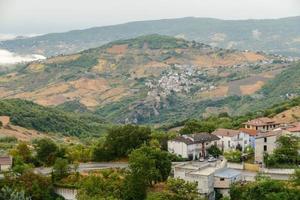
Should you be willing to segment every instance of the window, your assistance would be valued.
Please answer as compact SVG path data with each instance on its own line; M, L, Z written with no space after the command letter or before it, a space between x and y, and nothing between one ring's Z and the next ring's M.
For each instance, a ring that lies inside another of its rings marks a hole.
M225 179L224 178L220 178L220 181L224 181Z
M245 139L244 144L247 144L247 140L246 141Z
M230 141L228 141L228 147L230 147Z
M264 150L266 153L267 149L267 145L264 145Z
M265 144L267 142L267 138L265 136L264 140Z

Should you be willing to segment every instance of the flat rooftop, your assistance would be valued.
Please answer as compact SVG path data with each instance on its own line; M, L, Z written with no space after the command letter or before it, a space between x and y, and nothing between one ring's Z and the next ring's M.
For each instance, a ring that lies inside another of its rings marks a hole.
M226 178L233 178L238 176L242 174L238 171L233 169L225 168L226 169L222 169L222 170L215 173L216 178L217 177Z

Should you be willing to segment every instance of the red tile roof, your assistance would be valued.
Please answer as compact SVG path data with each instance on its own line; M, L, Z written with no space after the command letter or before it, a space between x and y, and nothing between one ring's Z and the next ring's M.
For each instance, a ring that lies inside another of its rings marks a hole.
M257 136L258 135L258 131L253 129L240 128L239 130L242 132L243 132L251 136Z
M221 136L229 137L233 137L239 134L240 132L241 131L230 129L226 129L220 128L211 133L214 135Z
M274 124L281 124L277 122L273 119L266 117L262 117L260 118L254 119L244 123L242 124L257 126L271 125Z
M0 165L12 165L12 157L8 156L0 156Z

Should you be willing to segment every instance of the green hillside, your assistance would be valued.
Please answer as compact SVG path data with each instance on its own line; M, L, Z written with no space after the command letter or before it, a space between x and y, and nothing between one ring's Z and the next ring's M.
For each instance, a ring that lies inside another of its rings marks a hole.
M92 136L101 135L105 131L108 126L102 119L93 115L83 114L78 114L69 112L65 112L59 109L44 107L31 102L19 99L12 99L8 100L0 100L0 115L10 116L13 124L21 126L30 129L34 129L42 132L51 133L60 133L67 136Z
M61 54L68 54L78 52L85 49L96 47L115 40L132 38L138 36L156 33L166 35L183 37L189 40L193 40L221 47L254 50L263 50L273 53L277 53L289 55L300 55L300 17L295 17L279 19L255 20L223 20L207 18L199 18L187 17L189 18L169 19L149 21L134 22L112 26L98 27L82 30L76 30L63 33L53 33L31 38L22 39L0 42L0 48L8 49L14 52L23 53L35 53L50 56Z

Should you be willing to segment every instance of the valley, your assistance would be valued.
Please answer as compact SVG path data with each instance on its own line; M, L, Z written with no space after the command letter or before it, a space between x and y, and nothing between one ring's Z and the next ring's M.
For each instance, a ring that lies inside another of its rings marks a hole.
M196 42L167 36L155 35L149 35L132 39L116 41L97 48L86 50L72 55L52 57L43 61L32 62L18 67L14 70L0 76L0 82L1 98L19 98L33 101L41 105L61 108L70 111L93 113L108 120L119 123L135 123L139 124L175 122L167 116L173 114L180 120L184 120L186 116L178 116L174 107L185 109L186 106L200 106L197 115L201 116L205 111L207 105L235 96L239 98L246 95L253 95L261 89L267 82L293 63L296 59L261 52L243 51L224 49ZM232 107L223 106L229 113L234 114Z

